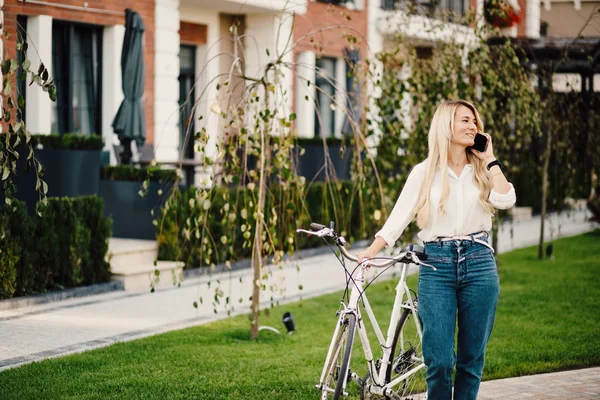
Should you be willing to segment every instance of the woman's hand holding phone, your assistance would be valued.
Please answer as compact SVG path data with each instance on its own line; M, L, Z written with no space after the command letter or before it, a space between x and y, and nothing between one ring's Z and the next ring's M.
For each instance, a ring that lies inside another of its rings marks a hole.
M496 159L493 154L493 147L491 137L490 135L486 133L478 132L475 139L475 145L470 148L471 152L479 158L487 162L488 163L493 161ZM483 138L487 139L486 142Z

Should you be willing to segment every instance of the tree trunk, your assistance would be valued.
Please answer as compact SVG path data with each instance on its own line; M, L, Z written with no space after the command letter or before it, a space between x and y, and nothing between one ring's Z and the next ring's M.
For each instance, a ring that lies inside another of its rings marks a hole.
M252 317L250 335L251 340L258 340L259 328L260 304L260 293L262 289L263 238L262 238L266 212L265 207L265 201L267 186L267 179L270 175L270 140L268 140L268 134L271 126L270 117L267 117L264 125L261 130L261 147L259 177L258 194L258 202L256 208L256 225L253 249L252 254L253 286L251 307ZM268 85L264 84L265 98L265 104L269 106Z
M547 204L548 180L548 172L549 162L551 154L552 140L552 127L548 125L547 132L547 143L546 148L542 174L542 189L541 212L540 237L538 249L538 259L542 260L544 256L544 229Z

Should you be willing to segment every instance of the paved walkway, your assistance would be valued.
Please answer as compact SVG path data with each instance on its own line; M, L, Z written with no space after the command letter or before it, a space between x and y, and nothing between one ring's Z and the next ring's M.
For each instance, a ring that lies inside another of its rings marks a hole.
M544 374L497 380L483 382L480 389L478 400L515 400L526 399L530 400L537 399L600 399L600 368L584 369Z
M47 358L80 352L109 345L116 342L131 340L209 322L227 317L226 309L218 308L219 313L215 315L211 301L216 289L222 290L226 296L230 296L235 307L230 310L232 315L246 313L249 309L249 299L251 291L251 270L242 270L212 276L202 276L186 280L180 288L159 289L153 295L147 291L133 293L115 292L4 311L0 311L0 371ZM344 275L330 253L294 261L282 269L272 269L270 281L287 289L265 294L263 298L272 297L281 304L336 291L342 289ZM499 253L537 243L540 221L537 216L530 220L503 225L499 231ZM587 222L588 212L584 210L550 216L546 229L546 240L573 235L592 230L599 225ZM191 305L201 297L205 300L196 309ZM386 273L388 277L397 272L397 268Z

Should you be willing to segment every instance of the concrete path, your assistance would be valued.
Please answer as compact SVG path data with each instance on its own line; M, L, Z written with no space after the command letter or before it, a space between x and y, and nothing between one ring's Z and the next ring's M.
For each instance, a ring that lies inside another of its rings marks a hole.
M80 352L122 341L126 341L205 323L226 317L229 310L232 315L248 312L251 287L251 270L241 270L235 272L199 277L185 281L180 288L159 289L155 294L147 291L134 293L116 292L21 308L14 310L0 311L0 371L47 358ZM336 291L344 287L344 273L331 253L292 261L282 269L271 268L268 284L276 286L273 291L264 293L263 298L267 299L272 296L280 304ZM539 216L530 220L503 225L499 231L499 253L536 244L540 227ZM587 222L589 214L585 209L551 216L547 225L547 240L588 232L599 225ZM214 313L215 306L211 303L216 290L222 290L235 306L228 310L221 306L216 307L218 314ZM398 271L397 267L385 273L387 277ZM200 303L197 309L192 305L195 300ZM371 278L377 271L371 270Z
M486 381L481 384L478 400L515 400L526 399L530 400L537 399L600 399L600 368L592 368L536 375L490 381Z

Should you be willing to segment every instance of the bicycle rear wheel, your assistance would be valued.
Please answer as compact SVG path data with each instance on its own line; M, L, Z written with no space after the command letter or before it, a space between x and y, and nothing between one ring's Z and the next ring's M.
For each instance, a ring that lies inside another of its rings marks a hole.
M353 314L346 314L343 320L337 335L330 360L328 364L324 381L321 390L321 399L326 400L333 392L333 400L337 400L342 396L345 385L349 380L349 367L352 348L355 334L356 316Z
M406 374L406 378L401 381L393 387L394 392L401 398L414 400L426 398L426 368L423 361L422 346L421 338L414 323L414 319L419 317L409 309L405 309L400 318L395 334L389 361L391 363L386 375L386 384Z

